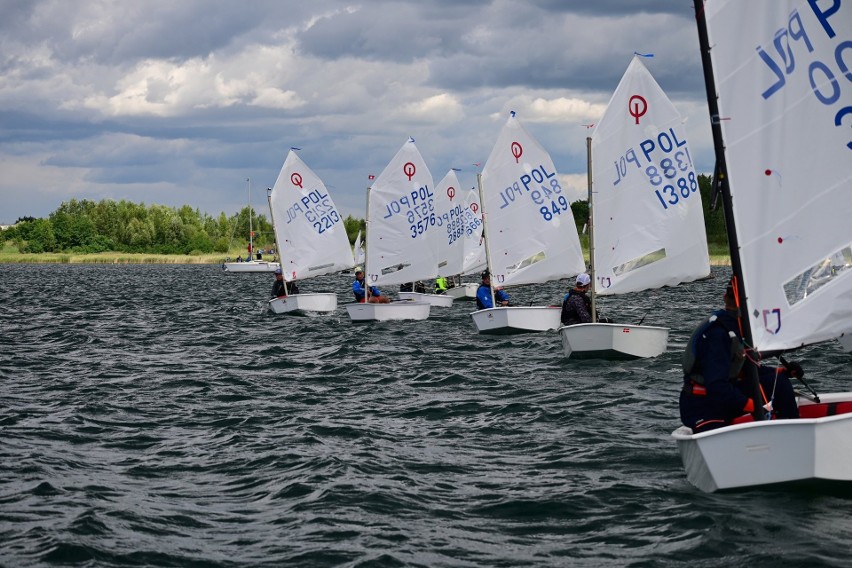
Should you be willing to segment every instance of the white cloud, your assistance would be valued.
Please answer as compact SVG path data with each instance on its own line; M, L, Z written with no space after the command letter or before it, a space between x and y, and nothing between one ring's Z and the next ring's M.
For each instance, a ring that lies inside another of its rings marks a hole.
M462 119L464 115L463 108L457 97L447 93L442 93L404 105L394 114L399 118L420 121L429 121L443 123L450 123L458 121Z
M587 200L588 196L587 174L559 174L558 178L562 187L566 192L568 198L571 202L579 200Z
M304 101L293 91L283 91L277 88L271 87L258 90L255 97L247 104L254 106L277 109L289 109L296 108L303 105Z
M534 98L527 95L513 97L504 107L507 109L516 111L524 122L536 123L578 123L593 122L599 119L606 109L606 104L594 103L582 99L561 97L550 99L540 97ZM505 112L492 114L493 119L505 116Z

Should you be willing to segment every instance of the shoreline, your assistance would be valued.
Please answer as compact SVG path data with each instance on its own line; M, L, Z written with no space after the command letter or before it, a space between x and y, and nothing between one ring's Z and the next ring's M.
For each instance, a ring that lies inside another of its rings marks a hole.
M225 262L225 258L219 255L200 255L196 256L184 255L163 255L136 253L120 254L109 253L87 254L65 254L53 253L19 254L0 254L0 264L106 264L110 265L153 264L201 264L218 265ZM730 257L726 255L710 255L710 266L731 266Z

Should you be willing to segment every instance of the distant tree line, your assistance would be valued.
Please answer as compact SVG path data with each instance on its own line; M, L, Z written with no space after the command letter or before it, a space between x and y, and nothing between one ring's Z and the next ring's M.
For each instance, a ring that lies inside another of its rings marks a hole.
M23 217L5 231L0 231L0 242L13 242L20 252L29 253L54 252L93 253L109 251L156 254L178 254L227 253L235 245L245 247L249 240L249 217L254 235L253 240L256 248L270 248L276 243L271 224L264 215L259 215L248 207L229 217L222 213L214 217L186 205L176 208L159 205L145 205L124 201L103 200L99 202L73 199L64 203L46 218ZM718 245L727 245L724 218L721 210L710 211L711 195L711 177L699 174L698 178L703 204L708 243ZM354 243L357 233L361 231L366 234L366 220L354 218L350 215L342 221L350 242ZM572 212L578 227L581 231L588 221L588 204L585 200L572 203Z

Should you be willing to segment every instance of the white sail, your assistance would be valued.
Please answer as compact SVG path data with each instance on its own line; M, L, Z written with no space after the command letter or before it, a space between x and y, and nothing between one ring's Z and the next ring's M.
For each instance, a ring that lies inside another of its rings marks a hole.
M719 118L725 143L725 156L754 346L760 350L780 350L831 339L849 330L852 313L852 103L850 28L852 5L785 0L715 0L705 3L710 51L718 96Z
M463 274L471 274L478 273L487 268L486 252L483 239L483 230L478 191L472 187L467 193L465 200L465 207L463 211L463 219L465 231L464 236L462 267L459 272Z
M270 195L270 204L279 252L280 265L286 281L323 275L350 268L355 264L342 219L334 204L330 195L320 178L291 150L286 159Z
M451 168L443 179L436 185L435 200L437 230L433 233L436 243L438 266L438 274L445 277L461 273L463 268L465 232L465 198L455 171Z
M496 143L483 169L481 180L486 219L485 230L488 242L493 286L503 286L545 282L568 277L583 271L585 266L568 194L561 186L553 163L548 153L523 127L513 114L499 133Z
M354 248L354 253L355 265L362 266L365 260L365 255L364 246L362 240L361 232L360 229L355 239Z
M435 204L435 190L432 177L413 139L408 139L375 181L369 192L367 219L368 228L366 242L367 257L365 278L368 284L376 286L391 285L431 278L437 275L437 257L432 233L438 231Z
M592 136L592 151L595 290L598 295L616 294L674 285L708 276L710 269L701 197L690 151L680 115L637 55L633 57Z

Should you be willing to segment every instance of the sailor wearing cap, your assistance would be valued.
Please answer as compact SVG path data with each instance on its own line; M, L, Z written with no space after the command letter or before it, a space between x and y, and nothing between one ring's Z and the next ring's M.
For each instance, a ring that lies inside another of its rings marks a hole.
M476 298L478 309L488 309L494 307L492 300L492 291L489 271L482 271L481 279L481 283L477 291ZM509 296L505 291L500 288L495 288L493 297L498 306L509 306Z
M279 268L274 271L275 277L275 281L271 292L272 298L285 297L289 295L298 294L299 290L294 280L287 284L284 280L282 270Z
M565 297L562 304L561 321L563 325L573 325L581 323L592 323L591 300L587 294L591 281L590 276L586 273L581 273L576 278L574 287Z

